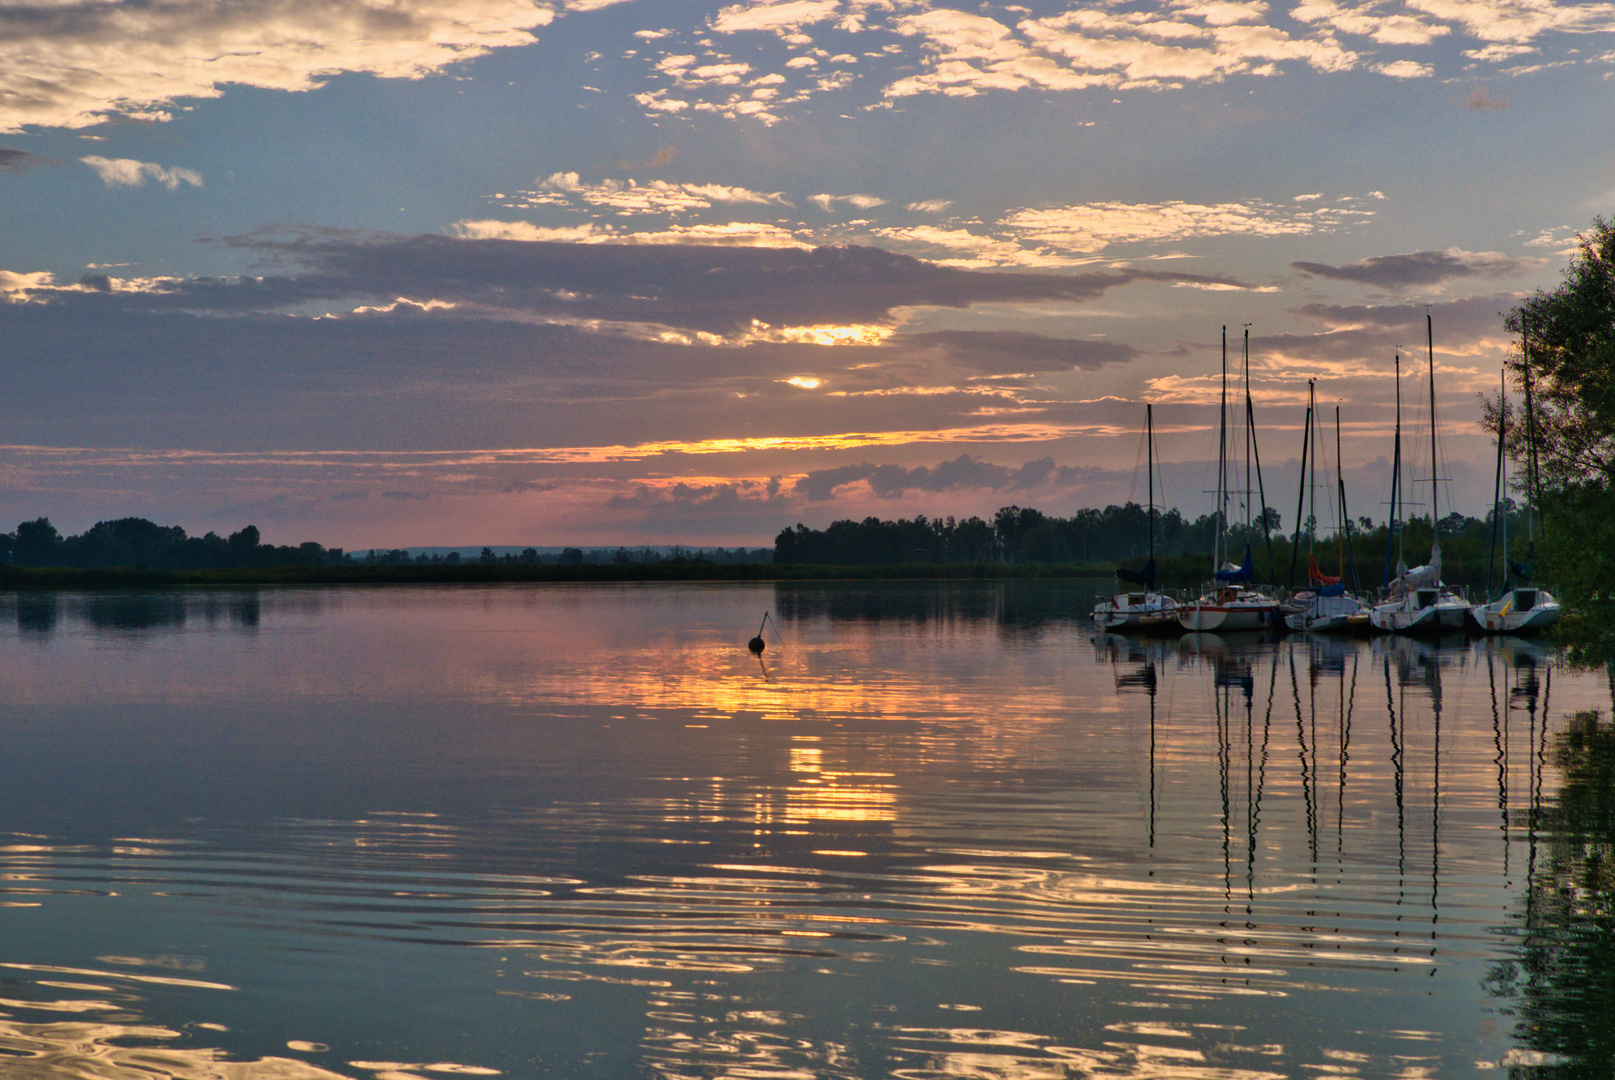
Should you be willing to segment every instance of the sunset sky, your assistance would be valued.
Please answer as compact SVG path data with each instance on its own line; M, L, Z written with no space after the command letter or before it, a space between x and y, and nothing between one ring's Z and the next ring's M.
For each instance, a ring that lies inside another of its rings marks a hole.
M199 532L258 523L267 541L364 547L439 544L769 544L780 527L849 517L984 514L1010 502L1058 513L1144 495L1139 429L1153 401L1167 503L1203 512L1214 484L1220 327L1237 366L1245 323L1267 498L1292 525L1308 378L1331 425L1339 403L1352 514L1384 518L1398 348L1411 436L1424 425L1425 311L1433 316L1443 472L1459 511L1483 514L1492 489L1492 449L1475 421L1510 343L1497 313L1557 279L1577 230L1615 210L1615 4L1504 0L1261 3L1218 0L944 5L923 0L801 0L736 4L632 0L0 0L0 529L43 514L73 533L100 519L139 515Z

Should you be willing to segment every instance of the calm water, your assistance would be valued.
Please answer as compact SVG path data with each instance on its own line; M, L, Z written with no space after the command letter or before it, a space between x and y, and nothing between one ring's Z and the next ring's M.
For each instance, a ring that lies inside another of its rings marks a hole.
M1168 1077L1610 1075L1615 1024L1615 807L1608 679L1569 671L1541 645L1192 638L1149 643L1093 634L1086 587L1021 584L850 588L643 586L275 591L0 597L0 1076L101 1078L702 1077ZM780 629L761 663L743 649L766 608Z

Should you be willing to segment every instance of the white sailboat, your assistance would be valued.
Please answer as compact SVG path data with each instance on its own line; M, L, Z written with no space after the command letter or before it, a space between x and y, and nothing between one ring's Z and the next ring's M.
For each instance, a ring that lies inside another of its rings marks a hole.
M1152 406L1146 403L1146 428L1149 516L1149 557L1144 567L1138 571L1117 568L1117 576L1120 582L1136 585L1142 588L1113 594L1096 605L1091 616L1100 627L1113 631L1147 632L1177 629L1177 604L1173 598L1156 591L1157 567L1154 548L1155 528L1153 434Z
M1339 519L1336 537L1340 574L1331 577L1321 571L1313 554L1308 555L1308 589L1294 595L1286 606L1285 624L1294 630L1322 633L1347 633L1369 629L1368 608L1345 585L1345 542L1349 537L1350 523L1346 505L1344 482L1340 467L1340 411L1338 405L1335 410L1336 428L1336 509ZM1316 446L1316 412L1312 401L1314 384L1309 380L1308 438L1303 440L1303 475L1307 474L1307 445ZM1315 484L1313 484L1313 518L1316 522ZM1355 581L1355 560L1353 556L1352 573Z
M1555 625L1560 620L1561 606L1551 593L1530 583L1530 567L1510 562L1507 527L1505 425L1507 421L1506 379L1500 392L1497 476L1494 494L1494 520L1502 529L1503 572L1501 593L1489 602L1470 606L1469 613L1475 626L1481 633L1523 635L1539 633ZM1527 473L1525 486L1528 541L1534 543L1534 488L1532 463L1534 459L1534 426L1529 403L1529 386L1527 382ZM1522 330L1522 350L1529 380L1528 338ZM1511 570L1520 581L1513 585L1508 584Z
M1369 611L1369 619L1374 628L1387 632L1409 634L1431 634L1462 631L1469 618L1468 604L1441 581L1441 551L1436 531L1438 522L1436 425L1433 364L1433 326L1427 313L1427 343L1429 360L1431 451L1431 507L1432 547L1429 561L1424 565L1410 569L1399 559L1396 576L1388 583L1384 600ZM1400 465L1400 415L1397 432L1397 469ZM1398 479L1393 478L1393 528L1395 515L1394 500ZM1398 376L1398 400L1400 404L1400 380Z
M1251 547L1247 540L1243 563L1237 566L1225 560L1227 481L1227 383L1226 330L1224 326L1222 352L1222 413L1220 421L1218 491L1218 529L1214 550L1214 561L1223 561L1207 591L1194 601L1178 606L1177 618L1182 628L1195 633L1257 630L1283 626L1283 610L1277 601L1251 586L1254 576ZM1248 375L1248 334L1247 330L1247 439L1252 438Z

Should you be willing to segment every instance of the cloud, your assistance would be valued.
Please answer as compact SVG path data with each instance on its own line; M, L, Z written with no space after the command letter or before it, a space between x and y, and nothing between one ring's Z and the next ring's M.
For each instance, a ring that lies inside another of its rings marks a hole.
M973 269L1000 267L1059 267L1094 261L1086 258L1074 258L1051 250L1045 245L1029 247L1017 240L1004 240L960 229L950 229L933 226L879 227L871 231L880 239L894 243L900 249L933 259L944 265Z
M13 303L26 301L40 294L48 294L56 291L54 275L49 272L20 272L0 270L0 296Z
M1508 102L1506 98L1492 97L1488 86L1482 85L1476 87L1463 103L1466 108L1477 110L1502 110L1508 108Z
M905 208L911 212L936 214L944 212L953 205L952 200L931 199L918 201L909 203Z
M1375 70L1389 77L1401 79L1427 78L1435 74L1432 65L1404 59L1378 65Z
M1436 285L1451 279L1479 276L1498 278L1510 276L1542 265L1542 261L1514 259L1497 252L1474 253L1455 248L1444 251L1425 251L1369 258L1339 267L1309 262L1292 262L1292 268L1309 275L1370 285L1389 290L1399 290L1417 286Z
M1493 63L1506 61L1534 53L1538 51L1535 46L1503 43L1493 43L1477 49L1465 50L1464 56L1469 59L1484 63Z
M1458 24L1473 37L1490 42L1525 44L1551 31L1570 33L1594 33L1615 31L1615 4L1605 3L1581 4L1561 4L1546 0L1408 0L1408 6L1439 20Z
M831 194L817 194L809 197L809 201L818 206L827 213L834 212L836 207L843 204L861 210L869 210L886 204L887 200L874 195L864 194L837 195Z
M717 54L703 38L704 54L679 53L657 59L658 70L686 94L673 97L666 88L639 95L651 113L699 110L778 124L788 106L853 83L850 71L812 79L823 63L852 62L852 52L829 55L838 44L814 39L826 33L881 31L902 39L877 51L862 48L861 79L879 82L884 106L914 95L968 97L996 91L1171 90L1244 76L1271 77L1302 69L1329 75L1364 69L1395 79L1432 78L1436 66L1429 56L1406 53L1450 38L1482 41L1481 48L1462 50L1469 59L1490 63L1520 55L1546 34L1603 33L1615 30L1615 3L1572 4L1543 0L1361 0L1302 0L1292 8L1276 12L1267 0L1146 0L1134 4L1094 3L1067 5L1060 13L1034 17L1029 7L981 5L972 11L916 0L837 4L828 0L779 0L726 6L706 26L719 34L771 33L799 52L785 56L747 50L744 60ZM774 77L796 76L788 93L761 104L736 91L711 100L715 87L757 86L769 64L779 65Z
M1074 90L1092 87L1160 89L1192 82L1219 81L1233 74L1274 75L1279 63L1295 61L1324 72L1344 71L1356 65L1358 56L1327 35L1295 39L1267 21L1265 3L1179 3L1149 11L1088 7L1045 18L1024 20L1014 29L983 15L941 8L898 17L893 27L901 34L923 39L928 56L924 71L895 81L884 90L889 98L930 93L969 97L990 90Z
M1320 365L1342 377L1353 377L1364 370L1388 370L1393 352L1417 351L1422 357L1426 335L1426 312L1432 316L1437 352L1446 355L1472 353L1484 347L1507 347L1499 313L1519 302L1518 294L1502 293L1469 297L1436 304L1339 305L1311 304L1296 309L1294 313L1327 327L1323 333L1309 335L1302 333L1252 336L1252 356L1262 355L1280 366L1287 362L1313 366L1306 372L1284 372L1283 377L1300 379Z
M56 0L47 4L0 4L0 131L17 131L27 126L83 128L116 116L159 121L171 118L175 104L183 99L218 97L231 84L289 91L307 91L339 72L363 72L387 78L419 78L497 48L530 44L535 30L555 18L553 8L525 0L186 0L147 4L107 3L96 0Z
M987 303L1091 300L1132 281L1209 280L1192 275L1129 269L1082 273L978 272L943 266L872 247L841 246L812 248L729 246L688 242L700 232L632 237L648 243L584 243L356 234L337 231L236 237L223 243L278 272L256 277L145 280L113 279L113 291L100 300L127 310L272 313L323 305L335 312L408 298L418 307L432 302L459 305L444 318L611 320L719 335L749 333L757 321L774 327L890 325L899 309L922 307L962 308ZM84 303L87 294L80 286L60 286L46 280L27 293L35 302Z
M730 480L716 478L634 483L625 493L613 494L599 506L599 516L591 523L605 536L618 536L629 529L641 536L676 539L751 536L751 543L767 543L796 513L801 500L782 491L778 477Z
M784 74L775 71L755 75L752 63L709 51L704 56L682 53L663 55L654 63L656 73L672 80L673 86L688 97L673 97L668 87L635 95L635 100L652 113L708 112L732 119L747 117L769 125L779 123L782 119L774 109L806 99L807 91L803 89L781 98L781 89L788 81ZM819 85L842 82L840 73L814 78Z
M1015 490L1039 488L1067 479L1067 470L1057 468L1052 457L1035 460L1015 468L984 462L965 453L932 467L922 466L910 468L894 465L855 464L808 472L794 483L793 492L811 502L822 502L834 499L838 488L865 481L876 496L886 499L899 498L911 491L944 492L970 489Z
M10 147L0 146L0 174L20 174L48 164L54 164L52 159L26 151Z
M203 179L200 173L190 169L177 167L169 168L158 164L125 158L113 159L93 155L80 158L81 162L94 170L107 187L129 186L134 187L143 186L149 178L167 187L171 191L177 190L182 183L197 187L203 186Z
M749 31L762 31L787 36L797 35L805 26L827 20L838 14L839 0L777 0L773 2L741 4L724 8L708 22L711 29L719 33L733 33Z
M1090 369L1130 361L1138 355L1138 350L1128 344L1103 340L1063 339L1022 331L936 331L893 335L887 342L889 348L916 353L933 353L946 359L948 363L978 374L1006 374Z
M685 213L712 208L716 204L792 207L783 192L757 192L742 187L717 184L677 183L655 180L642 184L632 179L622 181L609 179L594 183L584 182L576 172L556 172L542 180L535 191L527 192L506 201L510 206L585 206L613 212L620 216Z
M1372 216L1373 212L1354 208L1319 206L1310 210L1259 201L1208 205L1174 201L1155 204L1104 202L1059 207L1022 209L1001 219L1000 226L1015 233L1025 241L1078 252L1096 252L1118 243L1141 242L1173 242L1189 238L1231 235L1271 236L1300 235L1333 231L1351 219Z
M1423 45L1450 33L1450 27L1426 18L1422 19L1404 12L1386 13L1381 6L1371 3L1358 6L1345 5L1329 0L1305 0L1289 12L1296 21L1319 26L1349 35L1367 37L1382 45Z
M455 235L470 239L565 242L584 242L609 239L611 235L608 230L593 223L586 223L574 226L542 227L524 221L464 220L455 223L453 227Z

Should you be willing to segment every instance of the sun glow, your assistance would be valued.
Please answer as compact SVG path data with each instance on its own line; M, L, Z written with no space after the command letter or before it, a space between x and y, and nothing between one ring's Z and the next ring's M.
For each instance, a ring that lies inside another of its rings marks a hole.
M805 389L817 389L821 384L821 380L816 378L801 376L797 376L783 381L789 385Z
M763 342L793 344L879 346L895 332L892 327L874 324L854 324L842 325L826 324L790 327L774 327L759 320L753 320L750 329L742 336L745 344Z

